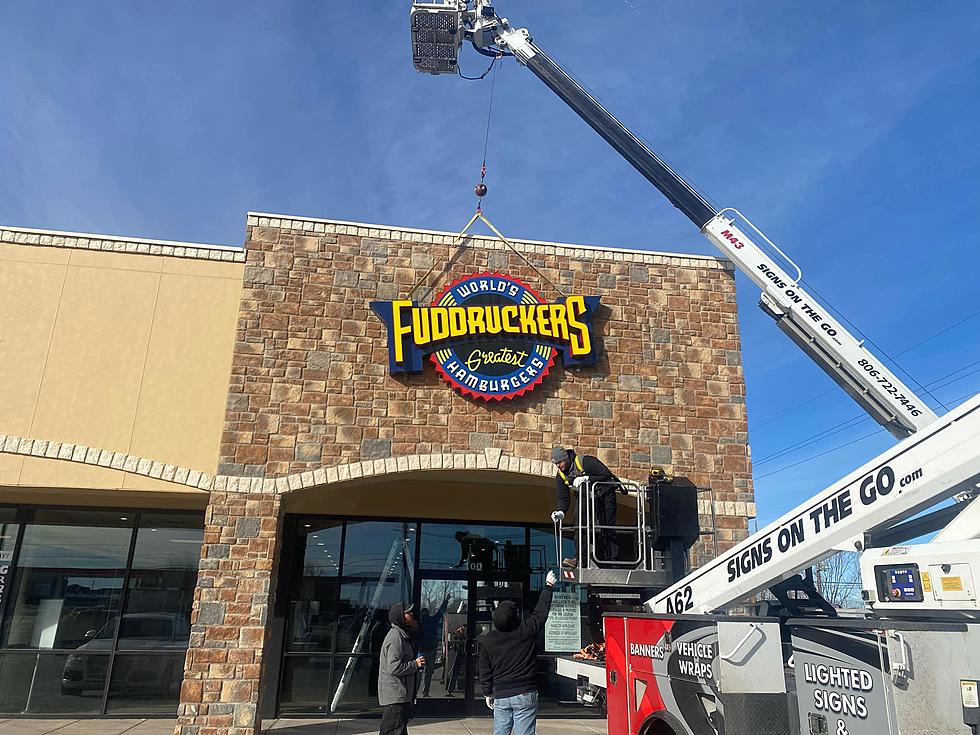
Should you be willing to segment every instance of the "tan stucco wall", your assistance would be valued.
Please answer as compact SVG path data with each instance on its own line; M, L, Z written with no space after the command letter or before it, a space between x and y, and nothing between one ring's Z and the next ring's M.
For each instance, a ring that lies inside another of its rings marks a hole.
M137 254L0 242L0 434L67 442L116 451L213 473L217 464L244 268L241 263L151 254ZM0 486L114 489L195 492L191 489L121 471L35 457L0 455Z

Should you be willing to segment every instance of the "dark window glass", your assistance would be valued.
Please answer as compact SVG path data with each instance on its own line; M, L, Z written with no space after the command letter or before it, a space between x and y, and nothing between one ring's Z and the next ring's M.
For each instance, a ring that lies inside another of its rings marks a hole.
M543 588L544 580L548 570L558 570L560 561L557 557L556 541L554 532L550 530L531 528L530 533L530 566L532 587L539 590ZM565 536L562 540L561 558L571 558L574 554L574 544L572 539Z
M304 521L298 523L296 556L302 559L302 567L294 583L290 598L287 649L293 651L332 651L338 618L339 568L341 553L342 522Z
M347 522L336 646L338 652L366 653L380 651L380 646L388 627L387 609L396 602L408 602L412 601L416 527L415 523L377 522Z
M9 597L9 585L12 578L12 566L13 556L18 534L19 526L16 522L16 509L10 508L0 508L0 614L4 612L5 604Z
M192 602L203 535L203 516L196 514L169 514L145 513L141 515L135 546L127 600L118 642L118 650L174 649L185 650L188 643Z
M74 653L52 654L41 652L37 656L28 697L26 712L40 714L101 714L109 655Z
M351 656L335 657L333 667L333 676L327 706L327 710L339 714L358 714L380 712L377 693L379 662L378 656Z
M427 523L422 525L422 534L420 566L428 570L451 570L455 569L485 572L505 571L519 573L526 572L529 561L524 528L520 527L471 524L457 524Z
M109 714L126 713L176 713L184 665L184 654L134 653L121 653L114 657L109 693L107 710Z
M21 713L26 710L37 654L32 652L6 652L0 654L0 700L0 713Z
M26 528L18 565L16 589L13 593L13 606L7 638L7 646L47 649L83 649L87 652L106 651L111 647L111 639L106 640L104 631L118 615L125 568L132 536L133 517L130 513L50 510L38 510L33 523Z
M332 659L327 656L287 656L284 661L283 675L279 705L281 712L327 712L330 692L330 676Z

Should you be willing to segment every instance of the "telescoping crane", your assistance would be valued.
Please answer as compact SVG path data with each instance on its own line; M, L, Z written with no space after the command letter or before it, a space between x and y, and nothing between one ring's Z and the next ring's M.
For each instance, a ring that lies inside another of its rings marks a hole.
M921 732L956 733L980 731L980 610L975 582L980 580L980 504L971 502L980 486L980 394L940 418L802 287L802 271L746 217L733 208L717 209L537 46L527 30L515 27L485 0L413 2L411 13L413 60L419 72L456 74L458 54L464 40L486 57L512 57L529 69L630 163L761 289L760 305L779 327L872 417L901 441L761 530L647 600L648 614L605 616L607 663L605 674L610 732L648 735L774 733L869 735ZM862 589L869 615L860 619L794 618L748 617L719 614L755 593L769 588L797 614L811 611L803 604L793 608L797 572L841 549L862 551ZM946 526L933 544L910 546L901 543ZM924 515L917 514L950 498L965 501Z

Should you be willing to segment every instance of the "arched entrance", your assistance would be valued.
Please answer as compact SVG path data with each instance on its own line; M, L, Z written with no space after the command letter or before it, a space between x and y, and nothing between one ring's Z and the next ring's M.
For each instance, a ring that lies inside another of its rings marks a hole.
M489 716L477 677L478 637L490 629L492 610L503 599L513 600L522 611L534 608L547 571L558 563L549 517L553 502L553 479L546 475L486 468L422 469L418 468L295 489L284 495L285 523L277 596L272 623L283 641L281 659L269 668L279 674L275 686L279 714L367 714L376 710L377 653L386 631L388 606L400 601L414 603L420 623L419 648L428 661L419 685L419 716ZM555 656L543 651L540 661L544 707L574 698L574 686L553 675Z

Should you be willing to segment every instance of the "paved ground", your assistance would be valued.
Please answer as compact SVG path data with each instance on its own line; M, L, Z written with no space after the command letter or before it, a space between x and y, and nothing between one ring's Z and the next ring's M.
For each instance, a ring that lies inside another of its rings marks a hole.
M173 735L173 720L163 719L0 719L0 735ZM264 730L279 735L356 735L377 733L379 720L356 720L279 719L264 722ZM437 720L425 719L413 720L409 729L413 735L489 735L492 731L492 720L485 719ZM604 720L540 719L536 731L542 735L606 735L606 724Z

